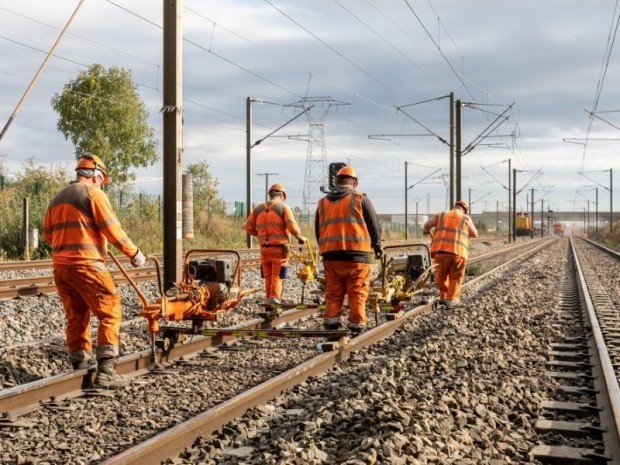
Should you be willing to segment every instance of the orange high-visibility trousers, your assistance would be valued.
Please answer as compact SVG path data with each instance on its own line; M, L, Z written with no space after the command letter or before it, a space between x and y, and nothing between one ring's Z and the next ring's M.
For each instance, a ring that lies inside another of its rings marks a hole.
M454 300L460 297L462 283L465 275L466 267L466 259L458 255L450 253L436 253L434 259L436 263L435 274L435 280L440 292L440 298L450 300Z
M87 354L92 353L91 324L91 315L94 314L99 319L99 325L97 333L97 356L105 358L118 356L119 334L122 319L121 304L121 298L113 281L110 273L102 262L93 262L92 264L74 265L54 265L54 278L59 295L64 307L67 322L66 327L66 341L71 360L76 361L90 358Z
M339 323L342 312L343 296L348 295L349 315L349 323L355 326L363 326L367 323L365 306L369 293L371 267L369 263L360 263L344 261L323 261L326 283L326 306L324 314L324 324Z
M261 247L261 269L264 280L266 299L276 298L280 299L281 297L283 284L283 279L281 278L282 268L287 265L287 260L288 256L286 248L283 246L277 246L273 247Z

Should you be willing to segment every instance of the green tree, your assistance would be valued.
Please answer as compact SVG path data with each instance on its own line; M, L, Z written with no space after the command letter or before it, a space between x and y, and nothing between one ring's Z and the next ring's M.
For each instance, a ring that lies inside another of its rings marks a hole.
M101 64L94 64L85 71L80 71L77 77L64 86L62 94L56 93L51 101L53 109L59 114L57 129L75 145L76 159L86 152L100 156L108 169L108 173L112 179L122 183L136 178L131 168L151 166L158 158L157 142L153 129L147 124L148 112L140 97L132 78L131 72L117 67L106 69Z
M209 166L206 160L188 165L186 172L192 175L193 198L194 210L194 217L201 219L208 215L212 214L222 216L226 215L226 205L224 199L218 198L217 181L208 170Z
M22 214L23 203L25 198L29 198L29 217L30 227L37 228L41 234L44 215L51 199L59 189L67 185L71 178L71 174L62 166L52 166L48 168L36 164L34 157L29 157L25 161L21 169L0 193L0 216L3 220L0 224L0 258L20 258L23 250L21 242L21 236L23 227ZM32 258L38 258L49 256L50 245L39 239L39 248L32 251Z
M41 199L46 208L47 204L59 189L67 185L72 179L72 174L63 166L51 166L47 168L41 165L36 164L34 157L28 157L24 162L20 171L16 174L14 179L11 184L18 196Z

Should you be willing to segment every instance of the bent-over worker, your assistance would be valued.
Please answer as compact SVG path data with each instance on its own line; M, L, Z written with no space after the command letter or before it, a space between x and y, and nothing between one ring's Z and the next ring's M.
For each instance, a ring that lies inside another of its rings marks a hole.
M131 260L132 266L143 266L146 258L123 230L111 206L108 197L100 187L110 182L105 165L98 156L86 154L78 162L76 168L76 179L54 196L46 212L43 227L43 239L51 244L56 287L64 307L67 324L66 329L66 339L70 360L74 369L87 368L92 358L91 315L95 315L99 321L97 336L96 358L98 369L94 383L96 387L121 387L129 382L115 371L116 358L119 354L119 334L122 317L120 296L105 263L108 241Z
M435 280L440 292L440 303L450 308L460 305L460 296L462 283L465 275L469 246L469 238L478 237L478 232L468 213L468 204L463 200L457 200L451 210L436 214L425 223L422 231L426 235L430 234L431 229L434 228L431 244L431 257L436 261Z

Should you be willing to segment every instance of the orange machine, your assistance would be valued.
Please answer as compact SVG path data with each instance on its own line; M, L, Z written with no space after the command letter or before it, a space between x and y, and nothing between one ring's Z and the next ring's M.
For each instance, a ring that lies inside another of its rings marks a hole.
M140 315L148 320L148 330L151 335L153 352L155 353L155 338L160 329L159 324L160 320L171 321L190 321L192 326L188 333L198 334L204 322L216 321L219 314L225 313L235 308L244 297L258 291L258 289L241 290L241 259L238 252L231 250L191 250L186 253L184 261L182 279L164 292L161 277L161 267L157 259L150 255L146 258L154 261L156 268L159 288L161 297L151 304L114 256L110 254L116 264L136 291L142 307ZM216 255L218 258L203 258Z
M156 258L150 255L146 258L153 260L156 266L159 288L161 297L154 302L150 303L115 257L111 254L113 260L136 291L142 307L140 315L147 319L149 332L151 336L152 361L155 362L158 346L165 354L177 344L194 335L201 335L207 337L294 337L327 338L330 343L322 347L322 350L328 350L346 339L349 332L341 330L269 329L248 329L203 327L205 322L217 321L218 315L228 312L237 306L244 297L260 289L242 290L241 283L242 267L239 253L232 250L190 250L185 256L182 279L164 292L162 288L160 265ZM303 265L298 275L303 284L314 279L316 272L316 256L307 242L308 254L299 253L295 255ZM318 304L284 304L270 309L275 312L283 308L318 307ZM190 322L192 326L182 325L166 325L160 327L161 320L165 322ZM162 333L161 337L157 340L158 333ZM220 258L228 255L232 258Z

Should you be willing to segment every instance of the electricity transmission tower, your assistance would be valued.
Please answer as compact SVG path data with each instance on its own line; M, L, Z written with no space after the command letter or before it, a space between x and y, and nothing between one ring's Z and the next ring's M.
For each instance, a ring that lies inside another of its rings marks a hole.
M286 106L291 106L306 109L313 105L313 110L306 112L309 123L309 135L305 170L302 209L304 214L311 214L315 210L320 194L320 186L327 186L327 164L325 140L324 122L331 107L350 104L336 100L330 97L306 97L296 102Z

